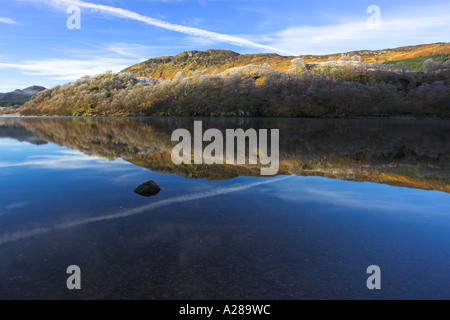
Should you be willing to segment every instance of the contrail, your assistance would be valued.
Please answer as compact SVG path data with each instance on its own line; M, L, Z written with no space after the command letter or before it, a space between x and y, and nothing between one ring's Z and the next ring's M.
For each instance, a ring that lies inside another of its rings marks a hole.
M290 176L247 184L242 184L238 185L195 194L179 196L162 200L143 206L128 210L124 212L70 222L50 227L45 227L3 234L0 238L0 245L33 237L49 233L53 231L62 230L80 226L93 223L124 218L137 215L147 211L178 203L204 199L221 195L224 195L248 189L253 187L272 183L284 180L290 177Z
M201 37L220 42L228 43L239 46L248 47L253 47L291 55L296 55L288 51L277 48L256 43L246 39L234 36L209 31L201 29L171 23L161 20L142 15L138 13L120 8L97 4L83 1L73 0L37 0L39 1L56 5L76 5L81 8L85 8L113 15L114 16L122 18L126 18L142 22L147 24L174 31Z

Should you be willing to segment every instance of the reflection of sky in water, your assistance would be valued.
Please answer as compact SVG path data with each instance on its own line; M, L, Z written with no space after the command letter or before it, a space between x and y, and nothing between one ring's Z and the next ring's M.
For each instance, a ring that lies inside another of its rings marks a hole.
M85 297L110 298L144 297L161 299L206 298L247 299L273 298L290 299L313 298L450 298L450 281L447 272L450 266L450 201L447 193L394 187L380 184L351 182L311 177L289 177L267 178L242 177L226 181L191 180L174 175L152 172L120 160L109 161L50 144L38 146L0 138L0 271L4 276L0 284L0 298L17 297ZM84 287L81 292L71 293L56 284L65 282L65 268L73 263L82 266ZM372 264L379 264L383 273L383 290L374 293L365 288L365 269ZM155 198L143 198L133 193L134 188L147 180L155 180L163 189Z
M276 192L276 196L284 200L301 204L312 202L319 202L325 206L330 206L347 207L355 209L366 210L388 211L396 214L401 213L444 214L450 215L449 206L450 205L448 194L436 191L426 191L365 182L354 182L350 183L345 181L317 178L300 178L286 181L281 189Z

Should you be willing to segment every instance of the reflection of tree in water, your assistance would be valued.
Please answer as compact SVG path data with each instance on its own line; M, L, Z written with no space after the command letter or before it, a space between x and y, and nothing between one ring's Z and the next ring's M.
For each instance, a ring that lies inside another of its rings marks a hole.
M203 118L203 129L216 128L220 130L241 128L268 129L280 129L280 174L314 175L342 179L360 181L369 181L427 189L434 189L450 192L450 139L450 122L446 121L361 120L271 119L227 118ZM110 159L121 158L139 166L163 173L175 173L185 177L219 180L241 176L260 176L260 166L240 165L174 165L171 160L171 150L176 143L171 142L171 134L175 129L184 128L193 133L194 119L186 118L24 118L21 119L2 119L2 124L19 125L41 139L56 144L79 150L85 154L98 156Z

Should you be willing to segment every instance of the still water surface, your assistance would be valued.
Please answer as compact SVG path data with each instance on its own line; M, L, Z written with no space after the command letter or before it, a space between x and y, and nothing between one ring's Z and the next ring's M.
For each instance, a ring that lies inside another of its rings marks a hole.
M253 128L280 129L280 171L276 177L261 177L259 168L250 166L175 166L170 159L172 131L178 128L192 129L194 119L161 119L1 118L0 124L0 299L450 299L450 150L450 123L445 121L352 120L258 119L203 119L205 127L222 129ZM77 264L82 271L81 290L68 291L66 268ZM146 198L134 193L135 187L149 180L156 180L162 191L154 197ZM377 264L381 269L381 290L368 290L366 268Z

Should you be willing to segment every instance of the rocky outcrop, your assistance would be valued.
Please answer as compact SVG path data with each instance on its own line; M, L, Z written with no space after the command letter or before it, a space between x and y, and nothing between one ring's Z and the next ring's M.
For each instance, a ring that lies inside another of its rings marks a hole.
M142 184L135 189L134 192L140 195L145 197L149 197L157 195L161 190L161 188L157 185L155 181L151 180L152 181L148 181Z

